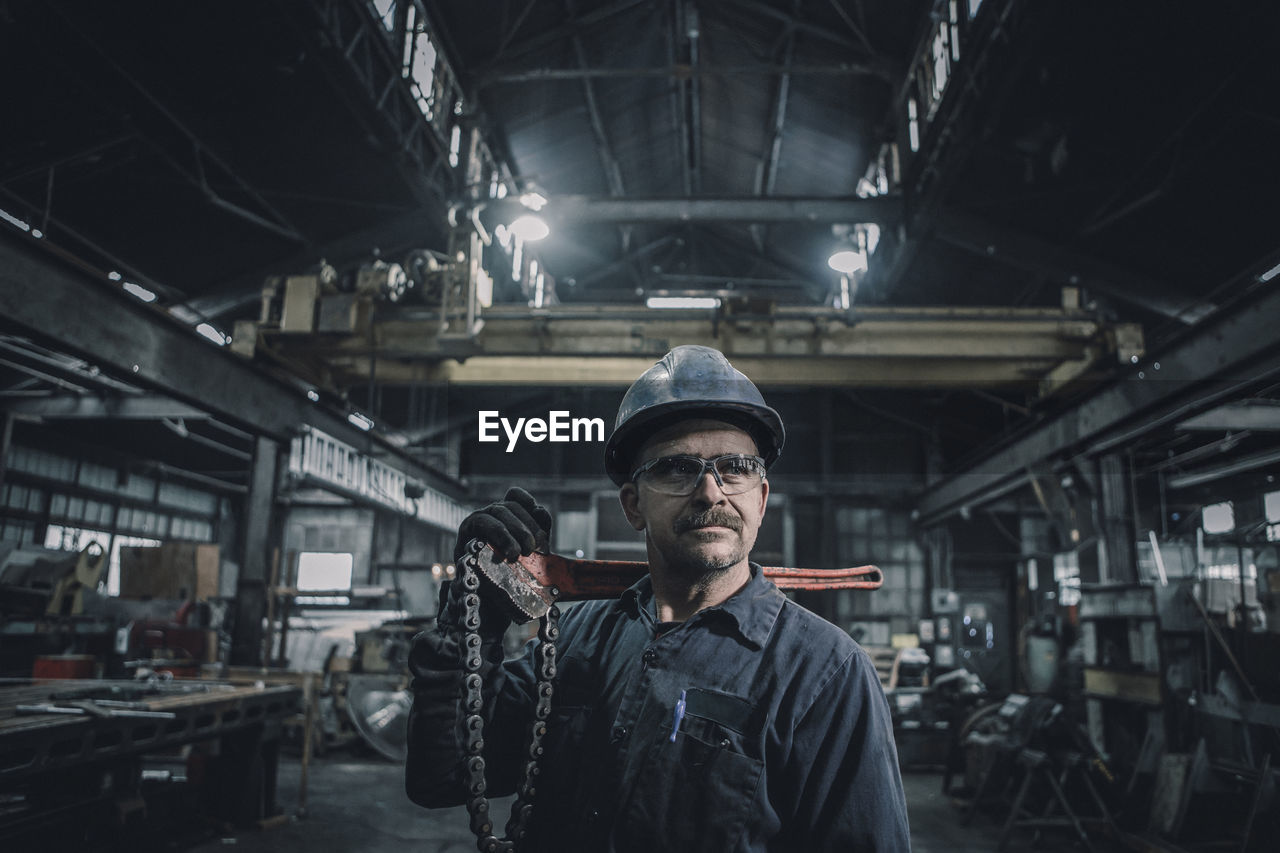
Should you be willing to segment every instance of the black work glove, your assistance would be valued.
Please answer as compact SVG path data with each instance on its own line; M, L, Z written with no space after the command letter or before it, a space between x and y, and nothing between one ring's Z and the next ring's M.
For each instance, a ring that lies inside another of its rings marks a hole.
M502 501L493 503L467 516L460 526L454 553L455 563L460 559L471 539L477 539L493 547L499 558L509 561L536 551L548 551L552 519L550 512L542 506L526 491L517 487L511 487Z
M522 488L511 487L502 501L493 503L467 516L460 526L454 553L455 564L463 557L470 541L475 538L492 547L499 558L508 561L537 550L548 551L552 519L551 513ZM500 591L482 574L480 578L481 618L480 633L485 640L501 638L512 620L513 613L504 593ZM442 625L454 626L461 625L465 611L463 600L465 593L459 579L447 583L442 587L439 620Z

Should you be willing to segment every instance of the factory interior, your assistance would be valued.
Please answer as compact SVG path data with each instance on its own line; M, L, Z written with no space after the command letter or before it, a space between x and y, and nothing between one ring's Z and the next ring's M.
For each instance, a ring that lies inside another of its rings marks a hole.
M625 519L601 458L626 387L676 345L715 347L757 385L788 431L751 560L766 567L879 567L879 589L786 589L788 597L847 632L874 660L892 719L915 850L1265 851L1280 832L1280 126L1279 4L948 0L278 0L237 4L0 0L4 116L0 164L0 850L476 850L465 809L420 809L404 796L411 638L434 625L462 519L520 485L554 514L550 550L571 560L645 561L646 541ZM524 624L505 637L513 655L532 634Z

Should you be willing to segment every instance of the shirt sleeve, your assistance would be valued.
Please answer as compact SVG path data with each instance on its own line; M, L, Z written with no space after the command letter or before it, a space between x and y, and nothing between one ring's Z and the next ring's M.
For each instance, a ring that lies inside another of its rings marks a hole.
M408 725L408 749L405 771L405 791L412 801L427 808L463 805L469 793L460 686L463 672L458 637L447 625L425 631L415 637L409 661L413 702ZM536 703L533 649L538 640L529 642L522 657L504 664L501 638L486 638L482 645L482 692L485 702L482 712L485 721L483 754L486 764L487 796L494 797L513 793L524 769L523 742L532 721Z
M821 689L792 732L789 756L778 782L777 797L788 805L782 829L789 849L859 853L866 851L910 851L907 811L888 706L876 672L864 650L855 649Z

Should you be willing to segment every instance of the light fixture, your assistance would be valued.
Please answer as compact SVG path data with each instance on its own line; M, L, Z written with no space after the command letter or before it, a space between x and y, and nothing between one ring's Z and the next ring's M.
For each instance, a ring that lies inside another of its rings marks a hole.
M226 335L215 327L208 323L201 323L194 328L198 333L218 345L223 346L227 345L231 339Z
M713 309L720 307L721 301L718 297L666 297L654 296L646 299L646 307L657 309Z
M545 196L535 191L523 193L519 198L520 203L531 210L536 212L542 210L548 202Z
M364 431L369 431L374 425L374 421L367 416L359 412L351 412L347 417L348 422L354 426Z
M847 249L834 252L828 259L828 265L834 270L843 274L847 275L860 271L866 271L868 267L866 254L861 251Z
M523 242L532 242L541 240L547 237L550 232L549 225L540 217L528 214L515 219L508 227L508 231Z
M306 393L307 397L310 401L314 403L320 401L320 396L318 392L314 389L308 389Z
M122 284L122 289L144 302L150 303L156 300L156 294L150 290L136 283L127 281Z

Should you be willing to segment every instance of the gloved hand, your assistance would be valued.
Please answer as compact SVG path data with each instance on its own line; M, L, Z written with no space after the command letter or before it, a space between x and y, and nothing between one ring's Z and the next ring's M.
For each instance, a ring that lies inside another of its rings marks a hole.
M493 547L499 558L509 561L537 550L546 551L549 547L552 518L551 513L522 488L511 487L502 501L493 503L467 516L460 526L454 553L455 564L465 554L468 543L474 538ZM499 591L482 574L480 579L481 617L480 633L485 640L500 639L513 619L504 593ZM465 593L459 580L453 580L442 586L439 624L455 626L461 624L465 610L463 600Z
M467 516L460 526L454 552L455 563L463 554L470 539L477 539L492 546L499 557L508 561L537 550L544 551L549 549L552 516L546 508L538 504L528 492L518 487L511 487L502 501L493 503Z

